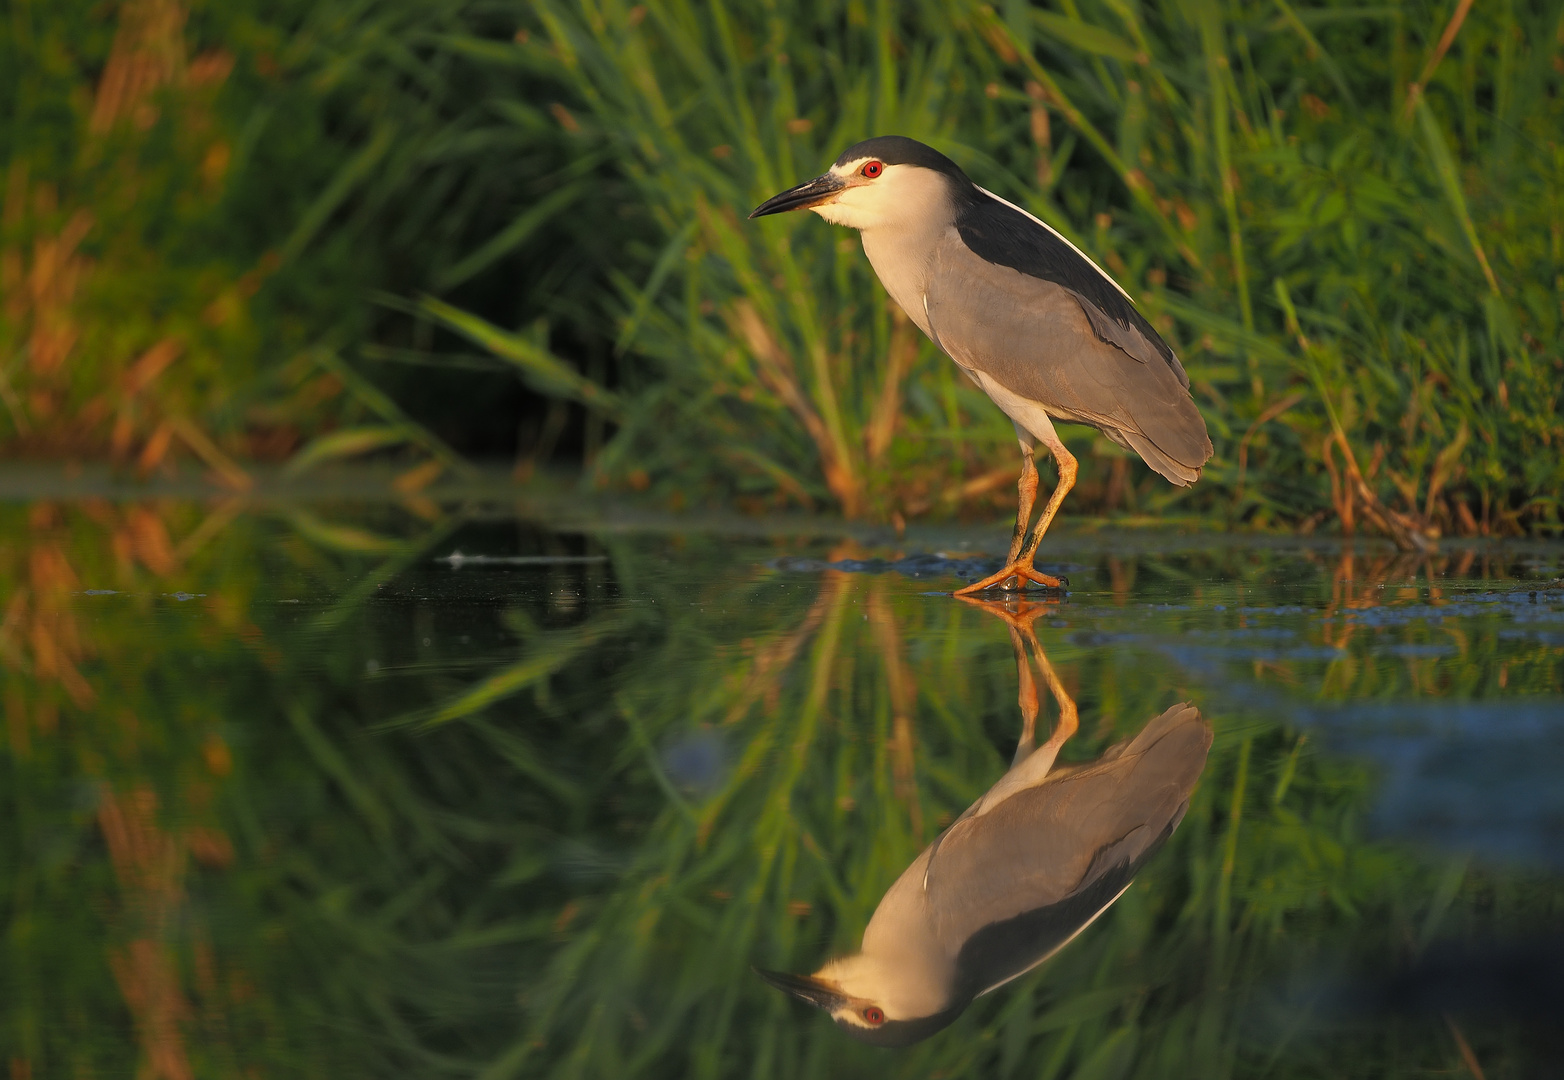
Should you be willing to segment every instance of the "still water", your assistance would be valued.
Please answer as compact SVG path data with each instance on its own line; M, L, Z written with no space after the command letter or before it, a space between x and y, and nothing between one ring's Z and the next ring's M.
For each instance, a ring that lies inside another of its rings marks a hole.
M947 595L983 568L966 556L1006 538L999 529L883 544L737 531L550 525L499 510L87 501L0 506L6 918L0 1025L11 1076L278 1077L1385 1077L1554 1075L1564 987L1564 547L1489 543L1411 559L1365 545L1156 534L1060 533L1038 564L1069 576L1070 591L982 606ZM893 1050L853 1037L881 1027L911 1035ZM896 1027L933 1009L940 1022Z

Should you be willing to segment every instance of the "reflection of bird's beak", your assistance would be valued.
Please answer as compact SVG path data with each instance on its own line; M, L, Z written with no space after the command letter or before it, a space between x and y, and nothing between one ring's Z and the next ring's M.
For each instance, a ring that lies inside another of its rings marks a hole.
M756 974L773 986L794 997L830 1012L846 1001L846 997L835 987L812 976L805 976L764 970L755 968Z
M834 174L828 173L782 192L765 201L748 216L752 218L811 207L828 201L846 188L847 184Z

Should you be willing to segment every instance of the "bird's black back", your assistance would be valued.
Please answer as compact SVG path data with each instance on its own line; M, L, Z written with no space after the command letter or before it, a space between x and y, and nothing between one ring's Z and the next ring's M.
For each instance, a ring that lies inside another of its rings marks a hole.
M1087 873L1091 883L1058 903L985 926L964 943L957 958L956 1000L966 1003L997 985L1031 969L1042 959L1054 953L1097 916L1129 885L1144 864L1157 852L1176 827L1176 821L1168 825L1137 858L1113 862L1100 870L1095 866Z
M1136 329L1181 376L1183 372L1172 350L1123 293L1103 273L1060 236L968 181L969 191L957 192L956 227L964 243L978 256L991 263L1006 266L1026 275L1059 284L1091 303L1125 330Z

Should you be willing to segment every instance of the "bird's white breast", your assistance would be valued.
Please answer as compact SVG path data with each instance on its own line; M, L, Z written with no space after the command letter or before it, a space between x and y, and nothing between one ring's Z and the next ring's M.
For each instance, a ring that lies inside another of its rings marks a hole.
M910 230L887 227L862 230L863 249L879 279L891 297L926 335L933 339L924 304L924 299L932 266L932 257L944 232L954 228L949 224L943 224L936 230Z

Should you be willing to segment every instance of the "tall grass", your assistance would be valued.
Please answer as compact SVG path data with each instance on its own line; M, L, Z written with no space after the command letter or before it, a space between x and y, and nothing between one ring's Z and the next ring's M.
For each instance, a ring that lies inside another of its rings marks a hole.
M405 372L427 371L429 341L370 294L458 288L526 235L507 223L516 200L560 206L560 157L546 150L554 135L489 125L463 109L482 93L483 72L435 41L473 26L470 4L213 4L195 0L128 0L120 5L18 6L0 29L0 292L0 448L6 456L108 460L131 476L166 469L181 457L233 489L250 485L250 464L292 460L297 472L327 458L376 451L449 469L466 467L430 429L441 393L411 392ZM502 152L513 159L503 173L475 167ZM511 383L504 365L489 360L483 370Z
M554 113L584 153L604 154L632 187L626 239L604 271L617 286L619 377L627 408L596 470L606 478L743 499L834 505L850 515L924 512L991 489L1002 503L1012 454L1003 420L888 307L851 235L811 219L742 220L762 197L822 169L843 146L875 132L904 132L944 148L984 184L1044 216L1115 272L1183 354L1218 452L1193 494L1170 492L1093 435L1068 436L1093 462L1076 505L1165 512L1177 504L1251 523L1368 525L1412 548L1443 532L1510 532L1558 525L1561 240L1557 42L1564 11L1555 3L1450 12L1434 4L1298 9L1283 1L1136 6L1073 1L1056 8L967 4L538 4L514 47L491 58L558 88Z
M181 456L241 489L254 461L400 453L414 487L462 464L455 449L515 445L523 468L578 448L587 480L689 501L811 506L889 521L1007 503L1015 460L1004 418L886 303L851 235L803 215L746 223L746 210L872 132L902 131L948 150L978 181L1047 218L1120 277L1187 360L1218 454L1194 491L1172 491L1090 431L1067 435L1087 464L1073 507L1131 515L1202 514L1252 526L1371 528L1414 550L1439 534L1552 530L1558 525L1561 265L1559 3L1298 8L1286 0L1204 0L1139 7L1103 0L1040 4L619 2L235 5L130 0L108 9L19 8L0 35L6 209L0 222L0 438L8 455L107 457L143 474Z

